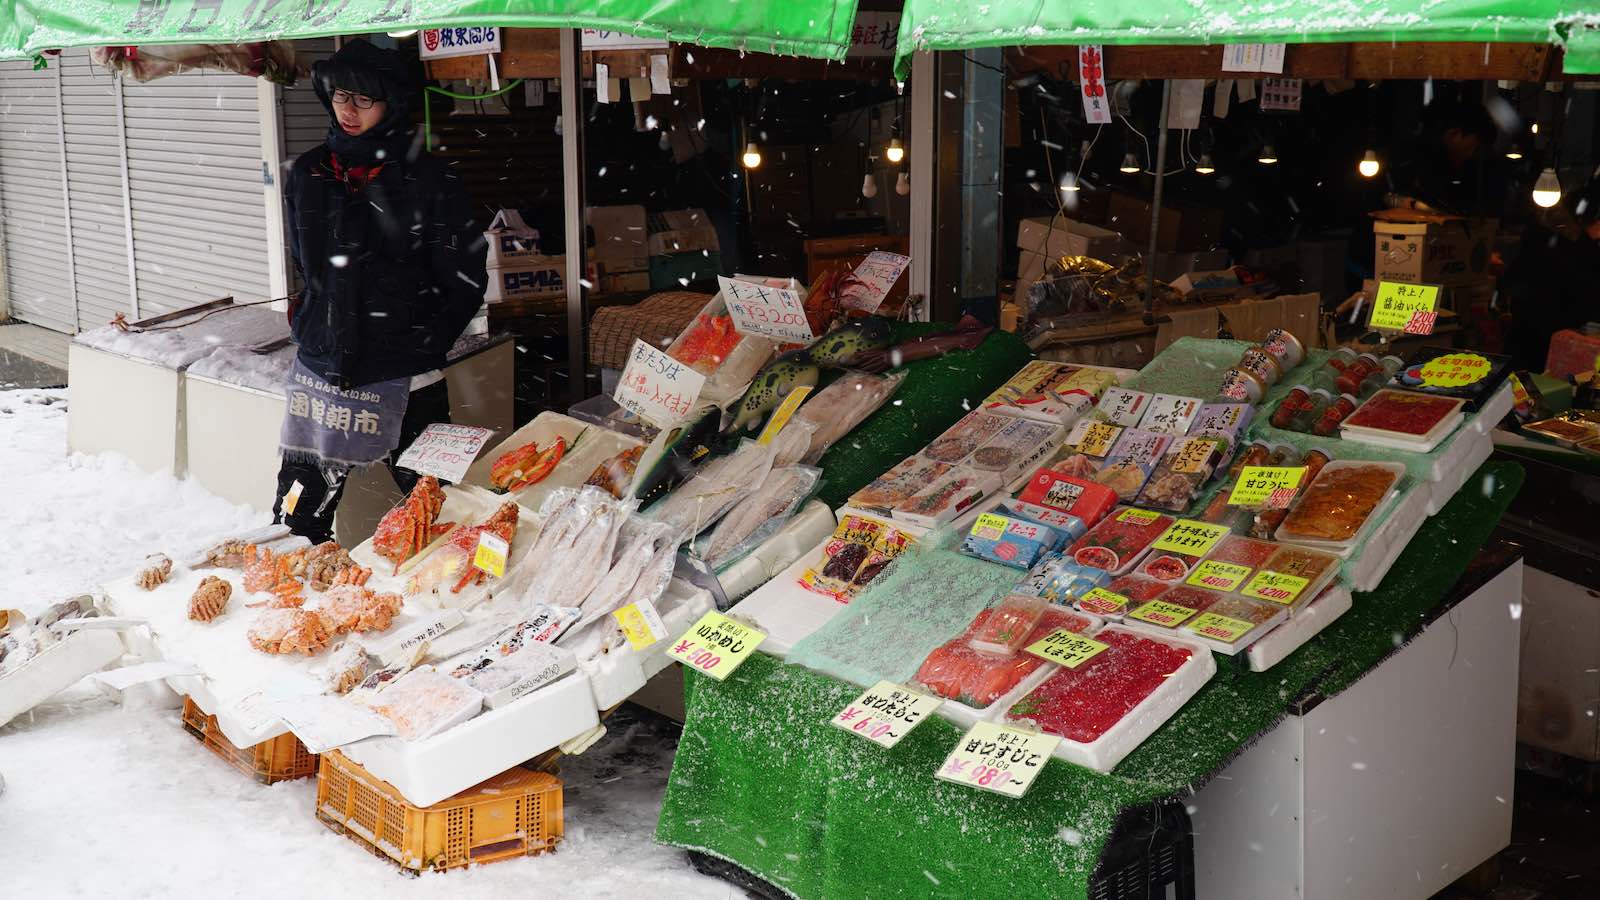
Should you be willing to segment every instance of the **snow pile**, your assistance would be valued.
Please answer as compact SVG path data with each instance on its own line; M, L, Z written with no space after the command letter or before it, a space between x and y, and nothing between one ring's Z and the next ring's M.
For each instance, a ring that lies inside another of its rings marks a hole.
M266 354L257 353L246 347L222 347L190 365L187 371L187 375L211 378L224 382L275 394L282 395L298 349L292 344Z
M261 306L231 306L164 323L138 332L124 332L112 326L105 326L81 333L73 340L82 345L147 361L175 369L189 365L222 346L243 347L260 346L289 336L288 322L284 313Z

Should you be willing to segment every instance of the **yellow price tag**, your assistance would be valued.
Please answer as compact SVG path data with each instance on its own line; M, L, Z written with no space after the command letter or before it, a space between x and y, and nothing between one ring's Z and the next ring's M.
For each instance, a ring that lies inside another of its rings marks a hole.
M1179 519L1151 545L1155 549L1193 556L1202 556L1208 552L1224 537L1230 533L1230 528L1225 525L1215 525L1195 520Z
M1132 508L1128 508L1118 514L1117 521L1138 526L1147 525L1159 519L1162 514L1154 512Z
M636 650L643 650L657 643L666 637L666 628L653 604L645 600L626 605L612 613L632 648Z
M1458 388L1473 384L1487 377L1493 368L1491 361L1481 355L1473 353L1455 353L1436 357L1423 365L1420 372L1423 385L1444 388Z
M1077 445L1078 452L1089 456L1104 457L1110 452L1121 432L1121 427L1104 423L1095 422L1088 425Z
M1249 566L1213 561L1203 561L1196 566L1187 579L1188 584L1219 591L1228 592L1232 591L1245 581L1253 570Z
M285 495L282 504L282 510L284 514L289 515L293 514L304 489L303 485L300 481L295 480Z
M986 513L979 516L970 530L971 535L982 540L998 541L1002 538L1009 524L1008 520L1002 516Z
M709 611L669 647L668 656L718 681L726 679L748 658L766 637L763 632L733 620L716 611Z
M1185 629L1200 635L1227 643L1233 643L1256 626L1252 623L1208 612L1202 614L1186 625Z
M829 723L836 727L848 731L888 749L893 748L906 734L934 712L943 702L941 698L927 695L888 681L880 681L841 710Z
M1411 284L1384 281L1379 283L1369 319L1369 328L1396 331L1407 331L1417 326L1412 325L1418 313L1424 314L1419 321L1428 321L1428 329L1419 333L1431 333L1432 319L1440 293L1439 285Z
M1278 508L1287 508L1298 489L1306 471L1305 466L1278 467L1262 466L1245 466L1241 470L1227 502L1231 506Z
M772 414L758 438L758 444L769 444L787 423L803 402L815 388L811 385L803 385L792 390Z
M1019 798L1025 793L1061 740L1057 736L1023 730L980 720L973 725L947 757L936 774L936 778Z
M1087 612L1108 616L1121 615L1125 613L1130 602L1126 596L1098 587L1091 589L1078 599L1077 604L1079 608Z
M1196 614L1197 610L1179 605L1158 600L1153 600L1145 603L1129 613L1129 617L1170 628L1175 627Z
M1282 604L1292 604L1310 583L1306 578L1270 571L1261 571L1249 582L1241 592L1245 596L1272 601Z
M1082 636L1065 629L1056 629L1042 639L1027 647L1028 652L1047 660L1073 669L1107 649L1109 645Z
M486 573L497 578L503 577L509 550L508 542L491 532L486 530L481 532L473 560L473 566Z

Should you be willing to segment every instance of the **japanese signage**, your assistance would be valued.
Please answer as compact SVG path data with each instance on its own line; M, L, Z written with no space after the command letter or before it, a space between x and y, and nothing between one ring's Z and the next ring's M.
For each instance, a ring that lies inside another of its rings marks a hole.
M1187 578L1188 584L1220 591L1230 592L1242 584L1252 571L1250 567L1236 564L1207 560L1199 563Z
M1231 531L1226 525L1215 525L1188 519L1179 519L1151 545L1154 549L1195 556L1201 556L1210 551L1214 545Z
M848 309L855 309L870 313L876 311L909 265L910 257L884 251L872 251L854 271L853 276L859 283L846 286L844 290L841 305Z
M446 482L459 482L487 440L493 433L492 429L445 423L436 423L431 425L405 450L397 461L398 466L421 474L432 475Z
M472 566L496 578L503 577L510 544L503 538L487 530L480 532Z
M501 29L497 27L470 26L466 27L421 29L418 36L419 56L424 59L431 59L499 53L503 48L501 41Z
M1296 112L1301 108L1302 80L1298 78L1264 78L1262 82L1262 88L1260 98L1260 109L1264 111L1275 111Z
M1145 603L1130 613L1129 617L1165 627L1175 627L1196 613L1195 609L1164 601L1154 600Z
M1002 516L990 513L985 513L980 515L971 528L969 532L971 536L988 541L997 541L1001 539L1012 522Z
M1445 388L1458 388L1473 384L1487 377L1494 367L1491 361L1479 354L1464 352L1443 355L1430 360L1422 366L1420 372L1422 385Z
M1061 739L1056 736L1030 732L981 721L974 724L947 757L936 774L937 778L1017 798L1024 795Z
M1274 44L1224 44L1221 68L1223 72L1261 72L1275 74L1282 74L1286 55L1286 45L1282 43Z
M690 413L705 383L706 377L642 340L636 339L613 398L619 405L661 427L671 427Z
M810 343L814 338L799 291L780 288L718 276L721 293L736 330L742 333L771 338L786 343Z
M811 385L802 385L792 390L770 417L758 438L758 444L769 444L781 431L801 405L814 389Z
M1214 613L1206 612L1198 616L1186 626L1186 629L1199 635L1232 644L1255 627L1253 623L1224 616Z
M891 12L859 10L856 15L847 56L859 58L894 57L898 45L898 35L901 17L900 12Z
M1272 601L1283 604L1291 604L1305 589L1309 583L1307 578L1269 571L1263 571L1258 573L1245 587L1241 592L1245 596Z
M1421 284L1406 284L1388 281L1380 281L1369 319L1369 327L1383 330L1400 331L1410 334L1431 334L1437 314L1435 310L1440 291L1439 285Z
M1129 602L1126 596L1099 587L1095 587L1084 593L1077 601L1078 607L1084 611L1107 616L1121 615L1126 612Z
M1083 419L1074 429L1073 433L1068 439L1068 443L1076 448L1078 452L1088 456L1105 457L1111 450L1122 431L1122 427Z
M304 489L304 485L296 479L292 484L289 490L285 495L282 502L281 509L285 515L293 515Z
M1100 45L1080 45L1078 52L1079 83L1085 118L1089 124L1110 124L1111 112L1106 87L1103 52Z
M1279 467L1259 466L1245 466L1241 470L1228 500L1228 505L1272 509L1283 509L1289 506L1297 492L1306 470L1304 466Z
M911 730L939 707L943 701L938 698L920 693L889 681L881 681L851 702L829 722L834 726L848 731L888 749L893 747Z
M581 47L584 51L600 49L611 50L634 50L667 49L669 45L666 39L640 37L622 32L582 28Z
M612 613L628 642L634 650L643 650L666 638L666 627L654 605L647 599L628 604Z
M666 655L718 681L726 679L748 658L766 637L764 633L729 618L716 611L710 611L698 620L688 631L674 642Z
M1056 629L1042 639L1027 647L1027 652L1069 668L1075 668L1107 649L1109 645L1082 636L1065 629Z

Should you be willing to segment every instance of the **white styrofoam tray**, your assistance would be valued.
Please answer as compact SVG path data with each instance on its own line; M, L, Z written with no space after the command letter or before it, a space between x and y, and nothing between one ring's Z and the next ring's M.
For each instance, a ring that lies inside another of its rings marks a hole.
M1453 471L1440 480L1428 483L1430 494L1426 511L1428 516L1436 515L1464 485L1468 478L1485 462L1491 457L1494 449L1494 441L1488 433L1481 436L1474 434L1466 436L1472 438L1461 442L1467 452Z
M1265 635L1247 650L1247 657L1252 671L1261 672L1271 668L1318 634L1352 607L1352 591L1342 584L1335 584L1317 597L1288 620Z
M1426 507L1432 493L1417 483L1406 486L1398 501L1393 504L1389 517L1371 533L1358 556L1347 564L1346 579L1353 591L1369 591L1378 586L1427 517Z
M581 668L589 677L594 696L595 709L604 710L617 705L644 686L646 682L673 662L666 654L674 639L685 632L705 613L716 607L710 592L694 587L685 580L674 578L655 605L662 619L668 637L642 650L636 650L626 644L594 660L580 663ZM602 627L609 626L614 620L598 623Z
M481 454L464 476L463 483L483 489L490 497L500 497L490 490L490 473L494 462L506 453L531 443L546 447L558 437L565 439L569 450L547 477L535 484L503 496L537 512L546 496L555 488L581 486L601 463L626 449L645 445L640 439L553 411L541 413L504 440Z
M1055 663L1045 662L1006 693L984 708L973 707L952 699L944 699L937 711L940 715L964 728L969 728L978 721L999 722L1010 707L1053 674L1061 667ZM1085 637L1091 637L1102 629L1106 623L1101 617L1074 609L1066 608L1075 615L1082 616L1091 621L1091 626L1080 634ZM908 683L914 689L936 696L930 691L916 685L914 676ZM1025 653L1026 649L1018 649L1018 653Z
M0 727L86 676L103 668L120 658L124 652L124 645L117 632L104 629L84 629L66 635L0 678Z
M834 599L808 590L799 584L799 578L821 553L821 543L811 551L802 555L776 576L731 608L729 614L749 620L768 636L759 650L784 660L796 643L813 633L846 607Z
M717 578L726 596L731 599L742 598L770 581L790 565L827 540L833 532L837 523L833 512L823 502L811 500L773 535L750 553L734 562L717 574Z

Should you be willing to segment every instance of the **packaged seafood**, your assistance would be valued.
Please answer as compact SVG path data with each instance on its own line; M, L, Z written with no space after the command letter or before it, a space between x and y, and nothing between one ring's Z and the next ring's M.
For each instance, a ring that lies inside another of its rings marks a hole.
M879 575L891 561L905 551L913 542L912 537L901 529L892 527L884 530L874 542L868 555L851 580L844 598L846 602Z
M1165 582L1175 582L1184 580L1200 561L1202 557L1163 550L1149 552L1136 568L1134 574Z
M1118 498L1114 490L1085 479L1046 469L1038 471L1018 497L1024 502L1064 512L1076 517L1091 527L1102 519L1116 504Z
M749 494L764 480L772 465L773 456L771 446L744 439L733 452L712 460L691 478L650 509L650 518L670 525L687 535L694 535L713 525L741 499Z
M1273 427L1285 430L1301 431L1305 428L1296 426L1300 424L1306 423L1313 408L1312 389L1303 383L1292 387L1289 392L1280 399L1269 420Z
M1062 542L1075 540L1087 531L1087 525L1078 517L1068 513L1015 499L1004 499L996 509L1007 516L1023 519L1049 527L1056 532Z
M1252 536L1262 539L1270 539L1289 512L1290 506L1286 504L1275 508L1263 508L1254 512L1254 517L1250 530ZM1299 463L1305 470L1301 478L1301 485L1309 485L1331 459L1328 453L1315 447L1306 451Z
M773 459L773 468L782 468L797 465L804 459L810 450L812 438L818 430L815 423L795 418L782 425L778 431L768 442L772 449Z
M483 695L461 679L453 678L430 667L423 667L411 671L394 681L378 695L371 708L394 723L399 737L409 741L424 740L476 716L483 708Z
M1130 428L1123 432L1105 465L1092 477L1095 482L1112 488L1121 500L1130 502L1137 497L1173 438L1167 435Z
M930 460L952 464L961 463L974 451L1013 421L1010 417L987 412L979 409L968 414L924 448L921 454Z
M1102 520L1070 547L1070 556L1080 564L1100 568L1114 575L1123 574L1131 570L1150 545L1175 522L1174 517L1122 506Z
M591 591L581 602L581 617L572 629L577 631L631 602L645 601L656 602L669 581L682 535L663 523L649 521L637 516L629 516L620 530L610 559L609 568Z
M987 442L972 452L965 465L969 468L997 473L1003 482L1009 483L1056 450L1064 436L1065 430L1062 426L1022 419L1008 425Z
M1024 723L1076 743L1091 744L1111 730L1178 671L1193 656L1193 651L1113 624L1094 634L1094 639L1108 647L1074 668L1059 667L1050 677L1011 706L1004 715L1007 721Z
M1061 455L1047 466L1052 470L1078 478L1090 479L1102 468L1125 429L1108 423L1090 419L1079 420L1068 434L1061 449Z
M1283 378L1284 370L1277 358L1259 347L1252 347L1245 350L1235 368L1254 375L1269 388Z
M1045 553L1058 548L1062 542L1062 536L1049 527L1020 518L1014 518L995 512L981 514L962 541L961 550L966 554L1016 568L1028 569Z
M1207 436L1187 436L1174 439L1138 496L1138 503L1143 506L1178 512L1185 511L1222 459L1221 439Z
M620 501L596 487L560 488L548 494L540 508L541 529L526 557L534 563L509 588L521 596L525 605L544 604L556 607L582 607L588 597L607 575L619 535L635 506L632 501ZM686 534L669 523L662 523L675 538Z
M735 329L731 315L712 315L702 311L678 339L675 359L704 375L712 375L732 353L744 336Z
M1224 372L1215 395L1218 401L1244 403L1253 405L1261 402L1265 395L1267 387L1266 383L1254 373L1235 367Z
M1311 428L1312 433L1325 437L1332 436L1338 432L1341 424L1355 409L1358 404L1358 398L1348 393L1342 393L1323 406L1321 414L1314 421Z
M1263 350L1277 359L1283 371L1287 373L1302 363L1306 356L1304 345L1292 332L1282 328L1276 328L1269 331L1257 345Z
M1017 654L1050 605L1036 598L1013 594L1006 596L992 608L990 614L968 639L969 646L978 651L999 655Z
M1174 585L1158 597L1142 604L1128 613L1128 618L1160 628L1175 629L1208 609L1228 595L1187 585Z
M1200 614L1187 621L1182 627L1190 637L1201 641L1214 649L1229 655L1236 654L1264 635L1288 614L1282 607L1233 595L1223 595Z
M1242 566L1253 570L1262 566L1282 546L1265 540L1259 540L1237 535L1228 535L1221 539L1206 556L1205 560ZM1210 587L1215 585L1200 585Z
M914 455L897 464L851 496L847 502L848 506L864 510L888 511L908 500L932 482L941 478L953 468L950 464L931 461Z
M560 462L568 448L564 437L559 436L542 448L534 441L502 454L491 464L490 479L491 488L500 493L517 491L538 483L548 476Z
M1361 384L1372 374L1382 370L1382 364L1377 356L1371 353L1361 353L1339 373L1334 382L1335 387L1342 393L1359 395Z
M823 547L823 559L820 568L809 568L799 577L800 584L813 591L837 598L839 592L847 589L857 572L866 561L879 537L891 527L888 523L862 515L845 515L840 520L835 531Z
M1102 587L1112 579L1104 570L1079 564L1059 553L1047 553L1030 570L1027 576L1013 588L1014 592L1035 596L1052 603L1066 604L1097 587Z
M882 376L849 371L805 401L789 425L806 421L815 426L808 450L800 461L813 466L832 445L852 431L887 402L904 380L904 371Z
M1203 402L1197 398L1174 395L1157 394L1152 396L1148 402L1146 410L1137 427L1147 431L1176 436L1185 434L1198 415Z
M772 469L756 491L738 503L716 526L701 551L708 564L719 569L750 552L777 531L814 492L822 474L820 469L804 466L787 466Z
M1106 390L1095 408L1096 418L1119 426L1130 427L1137 426L1153 396L1147 393L1122 387L1111 387Z
M1023 652L1007 655L997 655L976 650L970 646L970 639L984 628L994 610L987 608L978 612L973 621L963 632L932 651L921 664L913 680L914 685L945 699L953 700L979 710L986 709L1046 663L1039 657ZM1021 644L1025 647L1059 628L1081 634L1091 633L1098 623L1088 617L1053 605L1045 610Z
M1228 465L1240 444L1242 434L1253 418L1254 407L1246 403L1206 403L1201 406L1188 431L1189 436L1204 436L1215 437L1222 441L1222 458L1217 467Z
M1341 560L1333 554L1292 545L1270 545L1276 548L1270 558L1260 564L1256 573L1238 589L1238 593L1248 598L1267 601L1289 607L1292 612L1316 596L1337 577Z
M1344 439L1387 446L1399 446L1424 452L1433 448L1452 432L1464 418L1461 408L1466 401L1460 398L1427 395L1384 388L1376 393L1340 423L1341 435Z
M623 450L598 464L582 485L598 487L616 498L621 499L626 495L633 482L638 464L646 449L646 445L638 445Z
M992 411L1023 416L1044 422L1064 424L1086 413L1102 395L1105 390L1116 383L1115 374L1106 370L1044 360L1034 360L1027 364L985 400L984 407Z
M1499 390L1511 374L1511 357L1479 351L1430 346L1418 350L1388 382L1388 386L1409 391L1464 400L1466 411L1475 411Z
M520 510L515 502L505 502L483 524L455 527L444 544L429 554L406 581L405 592L407 596L427 595L458 596L469 584L481 584L488 574L472 565L483 532L491 532L511 545L515 539Z
M985 398L984 406L1004 406L1014 403L1022 397L1040 390L1042 386L1056 378L1060 373L1075 368L1068 364L1035 358L1027 363Z
M1530 433L1564 446L1573 447L1600 437L1600 425L1565 413L1558 416L1526 423L1521 426L1522 431Z
M553 682L576 668L576 661L572 652L545 642L527 640L527 629L514 627L484 646L456 657L440 665L438 671L465 681L483 695L483 705L491 709L498 708Z
M1075 604L1078 609L1117 621L1123 620L1130 610L1159 597L1172 586L1167 582L1134 574L1112 577L1101 591L1091 591L1078 596Z
M1275 534L1277 540L1325 545L1335 553L1352 548L1367 528L1375 524L1405 473L1404 464L1397 463L1363 462L1345 460L1328 463L1309 487L1302 489L1301 497Z
M1001 487L1000 478L992 473L958 467L895 508L893 518L921 527L932 528L953 520Z

